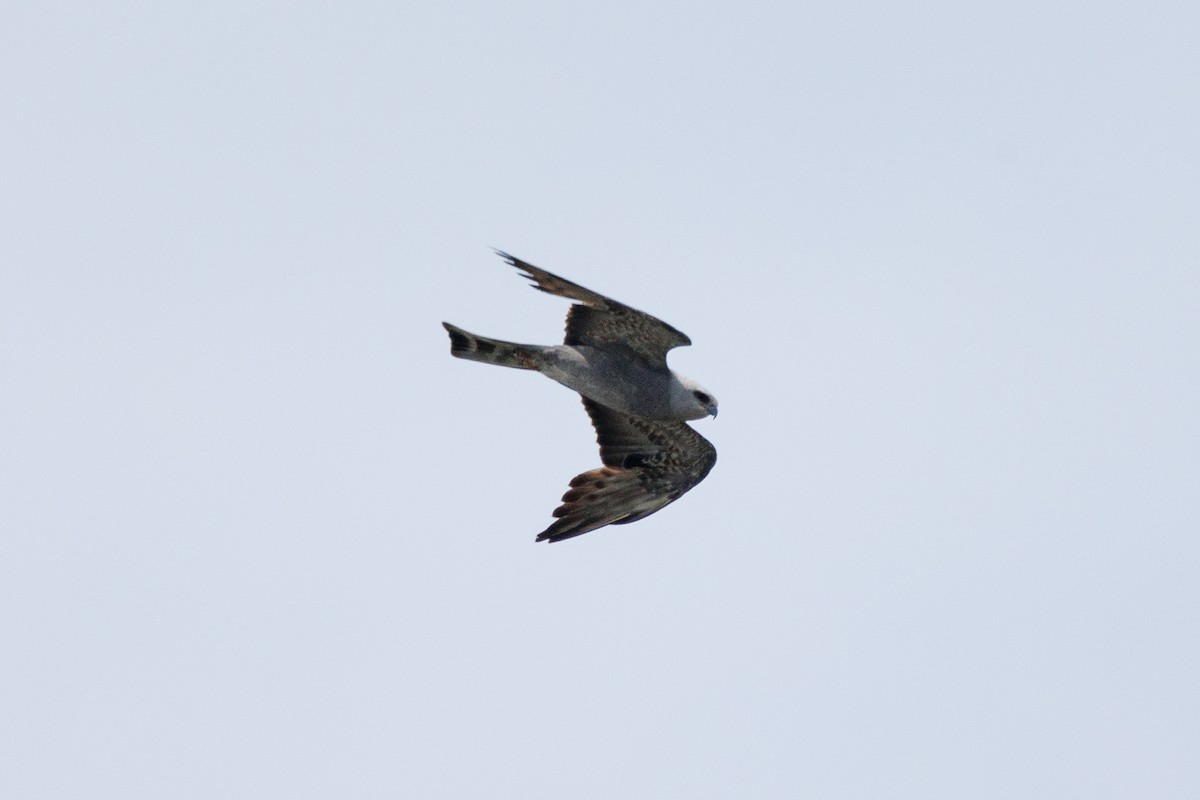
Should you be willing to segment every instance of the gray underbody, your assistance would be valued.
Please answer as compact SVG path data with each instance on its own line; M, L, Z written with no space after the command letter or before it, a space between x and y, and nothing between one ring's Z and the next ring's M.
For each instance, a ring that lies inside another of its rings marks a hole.
M678 415L671 412L669 401L673 394L683 390L676 376L669 370L654 369L625 353L616 353L590 346L557 345L538 347L536 361L538 370L550 378L587 397L612 409L655 419L678 419Z

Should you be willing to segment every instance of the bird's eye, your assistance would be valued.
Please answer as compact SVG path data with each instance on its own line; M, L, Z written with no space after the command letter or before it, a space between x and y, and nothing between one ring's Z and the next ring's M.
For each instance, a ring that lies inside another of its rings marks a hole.
M695 398L704 405L708 405L711 401L711 397L703 392L699 391L694 391L693 393Z

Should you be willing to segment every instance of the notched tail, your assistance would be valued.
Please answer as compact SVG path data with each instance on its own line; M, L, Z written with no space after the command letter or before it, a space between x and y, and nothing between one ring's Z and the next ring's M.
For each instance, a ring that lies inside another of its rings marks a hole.
M537 369L535 355L540 348L536 346L518 344L475 335L444 321L443 325L449 334L451 342L451 354L457 358L521 369Z

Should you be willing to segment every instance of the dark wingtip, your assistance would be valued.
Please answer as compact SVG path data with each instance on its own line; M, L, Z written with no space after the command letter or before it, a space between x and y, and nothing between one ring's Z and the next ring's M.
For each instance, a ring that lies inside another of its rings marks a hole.
M551 290L547 289L540 285L538 276L532 270L534 266L506 252L497 248L492 248L495 253L506 261L507 264L519 270L521 277L531 281L531 287L547 293L554 294Z
M536 537L536 542L546 542L551 544L563 541L580 535L584 532L573 532L561 534L551 534L544 532Z
M554 543L579 536L592 530L592 528L586 526L577 521L570 522L561 518L566 513L561 506L554 511L554 516L559 518L549 527L538 535L534 541Z

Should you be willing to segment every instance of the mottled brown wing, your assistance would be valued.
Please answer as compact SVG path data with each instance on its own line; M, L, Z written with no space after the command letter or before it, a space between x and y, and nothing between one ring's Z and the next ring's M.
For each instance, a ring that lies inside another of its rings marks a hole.
M501 251L497 251L500 256L534 282L535 288L548 293L578 301L569 309L564 344L606 347L624 346L630 349L635 356L656 367L665 368L667 352L674 347L690 345L691 341L686 335L661 320L573 283Z
M644 518L673 502L705 478L717 460L714 446L683 421L659 421L617 412L584 397L583 402L596 430L603 467L583 473L570 482L570 489L563 497L563 504L552 513L558 519L537 537L538 541L561 541L610 524L624 524Z

